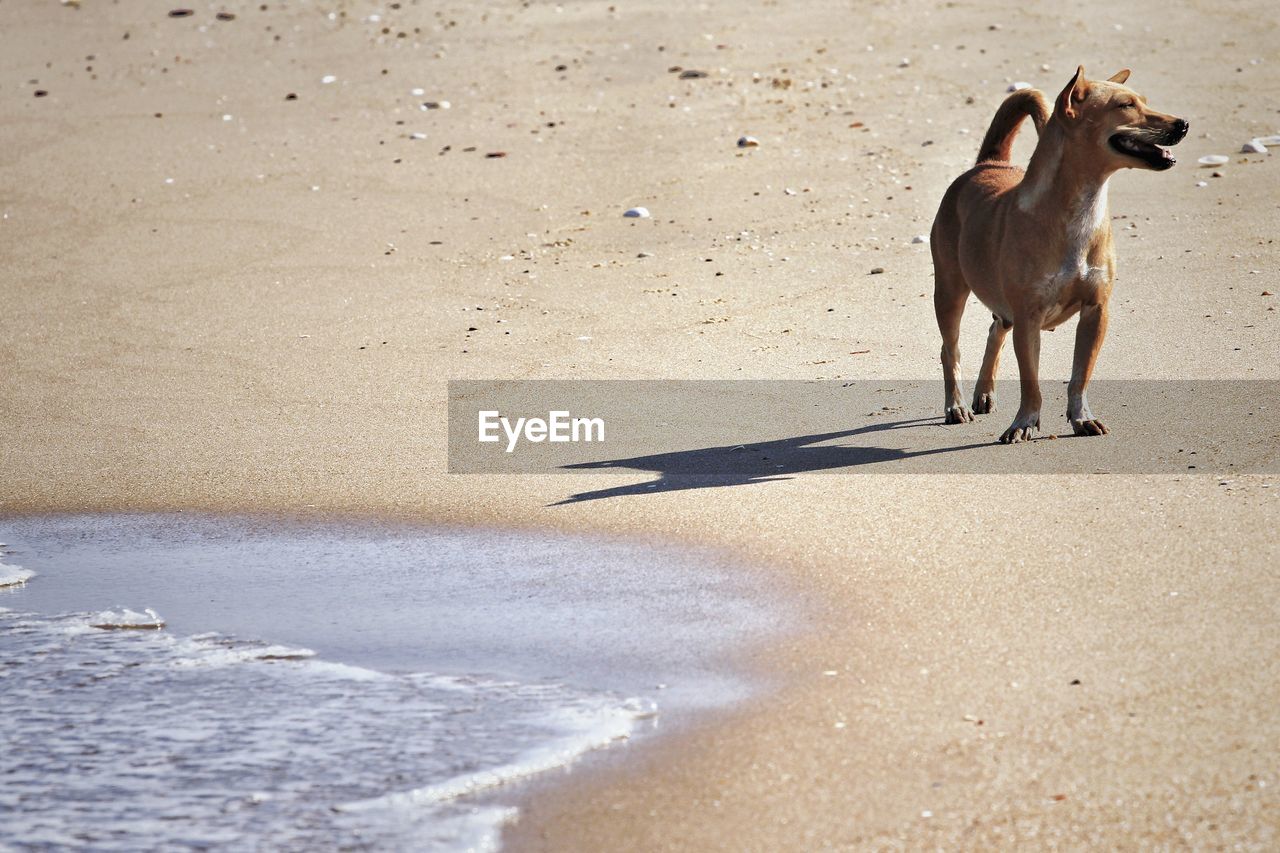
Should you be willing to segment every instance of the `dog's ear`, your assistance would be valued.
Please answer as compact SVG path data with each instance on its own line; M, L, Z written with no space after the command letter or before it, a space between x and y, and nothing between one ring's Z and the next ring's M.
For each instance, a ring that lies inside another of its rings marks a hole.
M1063 118L1074 119L1079 115L1075 105L1083 101L1085 97L1085 88L1086 82L1082 65L1077 68L1076 73L1058 97L1056 106Z
M1108 79L1109 82L1120 84L1124 84L1130 76L1131 70L1126 68L1118 72Z

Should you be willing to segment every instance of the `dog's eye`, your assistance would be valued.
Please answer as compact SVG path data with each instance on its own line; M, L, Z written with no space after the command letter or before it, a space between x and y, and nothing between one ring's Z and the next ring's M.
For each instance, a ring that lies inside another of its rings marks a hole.
M1127 109L1135 107L1135 104L1132 102L1125 102L1121 103L1118 103L1114 106L1118 109Z

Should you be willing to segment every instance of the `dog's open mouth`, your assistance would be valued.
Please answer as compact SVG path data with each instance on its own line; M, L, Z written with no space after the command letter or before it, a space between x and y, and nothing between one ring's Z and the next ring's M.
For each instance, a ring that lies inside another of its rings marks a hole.
M1129 134L1118 133L1110 137L1109 141L1113 149L1127 156L1133 157L1143 161L1152 169L1163 170L1172 167L1177 161L1167 149Z

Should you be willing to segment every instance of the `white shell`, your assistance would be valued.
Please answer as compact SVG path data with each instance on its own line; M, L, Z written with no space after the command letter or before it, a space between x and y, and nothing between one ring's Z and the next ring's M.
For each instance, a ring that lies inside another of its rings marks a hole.
M1264 146L1280 146L1280 135L1271 135L1269 136L1259 137L1252 140L1261 144Z
M742 148L750 148L757 147L761 144L758 139L752 136L744 135L737 140L737 147Z
M1006 91L1010 93L1026 89L1032 88L1031 84L1024 81L1017 81L1010 84Z
M1230 162L1230 157L1222 155L1207 155L1199 158L1198 163L1203 167L1214 167L1224 165Z
M1242 145L1241 153L1267 153L1267 148L1261 139L1254 139Z
M639 218L646 219L651 217L650 211L644 207L635 207L626 210L623 214L624 217L631 218Z
M929 236L924 234L914 235L911 241L914 244L921 244L929 242Z

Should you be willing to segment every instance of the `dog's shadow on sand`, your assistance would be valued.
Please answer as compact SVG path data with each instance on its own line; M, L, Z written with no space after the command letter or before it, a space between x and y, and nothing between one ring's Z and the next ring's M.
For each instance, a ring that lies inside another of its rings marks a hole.
M578 493L550 505L557 506L607 498L707 488L720 488L791 479L797 473L849 468L989 446L990 441L914 451L881 447L833 445L823 443L864 434L939 425L937 416L880 423L851 429L742 445L722 446L563 466L565 470L625 469L658 472L659 480Z

